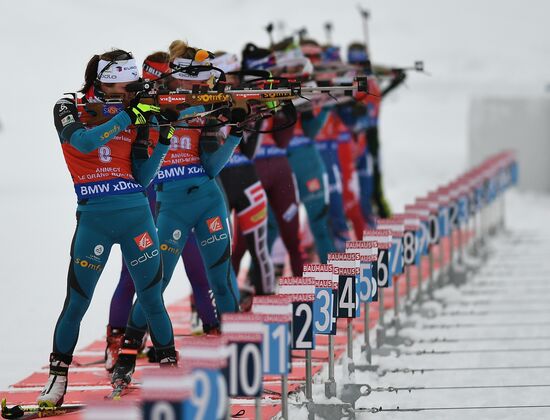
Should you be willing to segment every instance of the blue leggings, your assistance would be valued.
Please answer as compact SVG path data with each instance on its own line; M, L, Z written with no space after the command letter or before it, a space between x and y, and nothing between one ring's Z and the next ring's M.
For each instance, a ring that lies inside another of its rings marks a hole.
M182 201L172 202L158 202L157 224L162 256L164 267L164 274L162 280L162 290L167 287L182 251L183 246L187 241L190 231L194 230L200 253L206 269L208 280L216 301L216 305L219 313L234 312L238 311L239 293L235 276L231 264L231 234L226 204L222 193L215 180L211 180L199 186L182 193ZM146 320L140 302L136 301L132 309L126 332L126 336L136 336L145 332Z
M345 251L345 242L350 240L349 231L345 215L342 192L342 181L340 165L338 155L338 145L336 141L326 141L322 142L317 142L316 144L323 160L328 174L328 178L330 197L329 213L330 217L330 224L334 239L336 248L340 252Z
M53 352L72 356L77 342L81 321L89 306L96 285L106 263L113 244L119 243L124 258L127 263L137 291L137 300L143 309L144 323L149 325L152 340L156 349L172 348L174 342L172 326L162 299L162 265L156 229L149 206L144 205L127 209L108 211L89 211L77 212L77 225L71 248L71 259L68 275L67 294L63 309L57 322L54 334Z
M194 235L192 233L183 248L182 257L186 272L193 290L193 296L198 315L204 324L213 326L218 324L217 315L212 301L210 297L210 288L204 267ZM121 273L119 281L111 300L109 319L109 325L114 328L124 328L127 324L135 292L133 280L123 259ZM147 191L150 206L152 211L156 213L156 193L151 185ZM161 250L165 246L161 244Z
M329 225L329 196L327 172L325 166L319 153L314 144L310 143L299 147L293 147L288 149L288 157L298 185L300 200L303 204L307 212L310 227L315 240L315 246L321 262L326 264L328 252L335 252L335 245Z
M362 213L365 220L370 227L374 227L372 204L374 192L374 179L372 159L367 146L363 155L356 159L356 167L359 181L360 193L360 201Z

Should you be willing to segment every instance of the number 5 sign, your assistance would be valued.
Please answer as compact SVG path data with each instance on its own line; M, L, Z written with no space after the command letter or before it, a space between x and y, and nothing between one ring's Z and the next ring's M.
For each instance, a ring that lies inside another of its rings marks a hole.
M315 281L313 278L299 277L281 277L279 283L279 293L285 295L289 296L292 303L292 349L299 350L307 350L314 349L315 345L315 339L313 324L313 303L315 299Z
M360 270L359 281L357 291L359 302L371 302L377 291L377 281L373 274L372 266L376 263L378 255L378 244L374 241L346 241L346 253L358 253L360 256Z

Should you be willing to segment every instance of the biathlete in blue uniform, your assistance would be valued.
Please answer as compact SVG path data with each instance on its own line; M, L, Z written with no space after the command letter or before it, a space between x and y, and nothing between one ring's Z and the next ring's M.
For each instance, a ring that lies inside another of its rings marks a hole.
M66 300L55 328L48 380L37 401L42 406L57 406L62 404L67 387L68 370L77 341L81 321L91 301L94 289L108 258L112 245L118 243L133 279L140 304L161 364L173 365L177 363L172 326L162 299L162 267L159 242L153 219L144 190L154 176L167 151L173 129L167 124L160 130L158 143L150 158L142 159L138 149L148 146L148 131L136 128L147 125L151 113L160 111L158 107L136 102L126 90L126 85L139 79L137 64L131 54L121 50L117 50L94 56L87 65L82 99L61 99L54 105L54 120L66 162L74 183L78 201L76 217L77 225L71 247ZM122 98L127 107L105 123L93 126L94 112L89 111L95 102L101 104L106 95L116 95Z
M193 334L208 333L219 333L219 323L206 273L195 236L191 232L181 254L185 269L193 291L191 298L191 328ZM135 287L124 259L119 281L111 300L109 316L109 324L107 328L105 359L105 366L108 371L112 371L118 358L135 293ZM142 68L144 80L155 80L169 73L169 53L159 51L148 56L144 61ZM152 213L156 216L156 192L152 183L146 190ZM161 244L161 250L176 250L167 244ZM176 138L171 138L174 143L171 147L176 147ZM160 79L158 83L161 87L165 79Z
M166 288L191 230L195 233L219 313L236 312L239 308L239 293L234 272L231 266L231 233L224 196L215 178L230 158L242 135L242 130L234 126L220 148L217 136L220 127L204 128L209 121L204 118L196 118L188 123L180 122L175 123L175 131L170 149L155 179L157 195L157 225L164 267L162 289ZM169 49L171 64L183 70L172 74L167 82L170 89L191 89L195 84L209 81L214 77L211 70L184 72L185 67L209 64L208 59L202 59L206 51L193 48L180 40L172 42ZM129 383L135 366L136 354L147 327L146 316L138 299L132 308L121 352L114 369L113 376ZM180 117L205 110L203 107L191 107L181 113ZM240 121L245 117L233 111L231 123Z

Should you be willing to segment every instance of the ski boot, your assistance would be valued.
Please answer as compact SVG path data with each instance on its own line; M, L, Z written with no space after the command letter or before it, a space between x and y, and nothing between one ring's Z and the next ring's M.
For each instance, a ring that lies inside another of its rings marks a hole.
M203 325L202 321L199 316L194 303L194 302L193 298L191 301L191 334L194 335L202 335L203 333Z
M203 324L203 330L205 335L216 336L217 336L221 335L221 331L219 323L215 325Z
M142 339L135 339L125 337L112 373L111 381L112 387L126 386L130 384L132 379L132 375L135 369L137 355L138 351L142 344Z
M247 312L251 311L253 303L253 299L255 294L255 289L252 285L250 279L247 279L245 283L240 287L239 294L240 292L239 308L241 312Z
M37 399L37 404L41 407L57 407L62 405L67 388L67 384L68 368L72 360L72 356L55 353L51 353L50 357L49 376L46 384Z
M124 338L124 334L125 328L114 328L109 325L108 324L107 329L105 356L105 368L108 372L112 372L114 368L118 358L119 354Z
M177 351L176 351L174 347L169 348L160 350L156 350L157 359L161 368L169 368L178 366L178 361L179 355Z

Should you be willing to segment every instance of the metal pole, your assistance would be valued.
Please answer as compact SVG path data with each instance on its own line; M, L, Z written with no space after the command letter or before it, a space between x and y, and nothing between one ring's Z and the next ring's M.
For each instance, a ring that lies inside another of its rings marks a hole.
M444 239L444 237L440 237L439 240L438 246L439 258L439 274L438 279L439 287L442 287L445 283L444 279L445 275L445 252L443 243Z
M347 345L347 350L348 356L353 362L353 318L349 318L347 321L347 340L348 338Z
M377 348L380 348L383 344L385 340L385 333L384 310L384 293L385 288L379 286L379 298L378 302L379 306L379 316L378 323L379 325L377 329Z
M360 12L362 17L363 31L365 46L365 48L368 55L369 53L369 44L368 23L368 19L370 15L369 11L367 10L361 9L359 6L359 10Z
M450 226L449 229L449 251L450 255L449 264L449 273L451 277L454 269L454 230L452 226Z
M369 306L368 302L364 302L364 344L362 350L365 352L367 363L370 364L372 363L372 349L370 343L370 338L369 317L370 319L369 312Z
M434 260L433 249L433 245L429 245L429 252L428 256L429 266L429 275L427 287L427 292L430 298L433 294L434 282Z
M284 420L288 420L288 377L286 374L282 374L284 375L281 375L282 383L282 392L281 390L282 396L282 417Z
M398 336L398 331L400 327L399 312L399 298L398 277L395 277L394 284L394 320L395 336Z
M409 315L411 314L411 279L410 266L406 266L405 268L406 288L406 297L405 310L408 316Z
M329 347L329 353L328 380L325 384L325 395L328 399L336 396L336 384L334 376L334 336L329 334L329 339L328 343Z
M423 256L421 254L420 259L420 263L418 267L417 268L417 282L418 280L417 290L416 301L421 303L423 300L423 288L422 284L423 280L422 265Z
M500 228L503 232L505 230L506 218L506 211L505 198L506 198L504 193L501 193L500 200L500 221L499 219Z
M306 350L306 397L308 401L312 401L312 355L311 350Z
M256 420L260 420L262 419L261 412L261 397L256 397L255 400L255 418Z
M355 368L353 356L353 318L348 318L347 321L347 355L349 360L348 361L348 373L350 374L354 372Z

